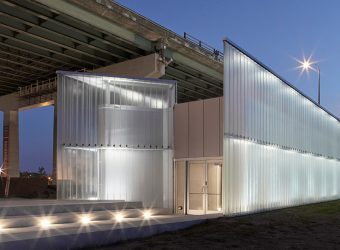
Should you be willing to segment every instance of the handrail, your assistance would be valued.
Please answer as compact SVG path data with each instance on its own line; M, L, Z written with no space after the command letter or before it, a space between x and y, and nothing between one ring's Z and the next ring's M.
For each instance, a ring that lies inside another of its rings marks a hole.
M223 61L223 53L211 46L194 37L186 32L184 32L184 39L195 45L199 46L199 47L215 56L215 59L219 61Z

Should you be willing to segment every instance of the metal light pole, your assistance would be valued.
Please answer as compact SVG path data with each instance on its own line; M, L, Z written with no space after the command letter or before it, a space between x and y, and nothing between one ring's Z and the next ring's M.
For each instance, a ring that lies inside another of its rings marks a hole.
M319 65L313 62L310 62L309 58L308 60L300 61L299 61L301 65L300 68L302 68L303 72L304 70L309 71L307 70L311 69L317 72L318 74L318 103L320 106L320 74L321 76L320 72L320 68ZM311 66L314 65L315 67L315 68Z
M318 76L318 103L320 106L320 69L318 65L316 63L315 67L316 65Z

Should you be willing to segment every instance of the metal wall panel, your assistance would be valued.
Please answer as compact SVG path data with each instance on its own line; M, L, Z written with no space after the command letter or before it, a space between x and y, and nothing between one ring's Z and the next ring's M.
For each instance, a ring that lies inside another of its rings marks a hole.
M204 145L203 141L204 137L203 132L203 124L204 126L203 119L203 101L195 101L193 102L189 102L189 129L188 127L189 135L189 150L188 150L190 159L191 158L198 157L202 157L203 155L203 145Z
M224 65L224 160L225 214L249 212L340 198L340 125L339 121L305 97L256 61L230 43L225 42Z
M161 80L133 79L112 77L87 73L69 72L59 72L58 77L58 106L57 171L58 199L90 199L113 200L142 201L145 206L172 207L172 188L173 130L173 107L175 103L176 86L173 82Z
M175 149L175 158L179 159L180 158L188 158L189 154L188 152L189 148L189 130L188 132L189 126L189 107L188 103L182 103L180 104L176 104L174 110L174 131L175 139L174 137Z
M220 133L220 118L219 120L220 113L219 98L215 98L211 99L203 100L204 104L204 132L203 130L204 136L204 156L206 157L219 156L219 151Z

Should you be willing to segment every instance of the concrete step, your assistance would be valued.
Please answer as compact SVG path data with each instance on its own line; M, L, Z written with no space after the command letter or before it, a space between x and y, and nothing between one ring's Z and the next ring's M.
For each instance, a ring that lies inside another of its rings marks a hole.
M53 227L61 225L70 224L75 224L79 226L82 222L83 218L92 222L107 221L114 221L118 219L135 218L144 218L144 212L147 211L153 216L158 215L167 215L172 213L170 209L157 208L145 210L143 209L129 209L131 208L118 209L116 208L111 210L97 211L87 211L62 213L46 214L43 213L39 215L11 216L7 216L0 218L0 226L2 229L2 233L9 232L7 229L16 229L16 232L21 232L20 228L31 227L37 227L40 231L43 226L49 227Z
M178 230L189 227L196 224L201 223L208 219L219 217L222 214L213 214L209 215L196 216L188 215L154 215L147 219L139 217L131 218L125 218L120 222L113 219L93 221L85 225L78 222L63 224L54 224L50 227L44 229L38 226L19 228L0 229L0 250L24 249L28 250L33 249L45 249L52 250L56 249L60 250L65 249L77 249L87 247L94 247L102 245L111 244L124 240L145 237L165 232Z
M93 211L121 210L124 209L139 209L143 208L142 202L128 202L121 200L107 200L103 201L99 200L91 201L61 200L28 200L24 199L20 200L13 200L10 199L6 200L0 200L0 213L1 217L16 216L48 215L51 215L60 213L79 212L83 213Z

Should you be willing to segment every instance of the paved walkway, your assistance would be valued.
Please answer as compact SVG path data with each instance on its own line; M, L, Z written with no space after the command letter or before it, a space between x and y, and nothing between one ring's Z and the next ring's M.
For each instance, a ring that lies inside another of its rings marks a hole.
M221 215L187 216L173 215L169 213L169 209L159 209L155 208L146 210L142 208L142 203L138 202L110 201L70 201L48 200L10 199L8 200L0 200L0 250L4 249L8 250L15 249L46 249L50 250L75 249L112 244L124 240L150 236L164 232L174 231L192 226L196 224L201 223L208 219L215 218Z
M15 228L4 228L0 230L0 249L4 249L8 250L15 249L46 249L50 250L57 249L74 249L111 244L124 240L132 239L149 236L165 232L173 231L189 227L193 225L201 223L209 219L218 217L220 215L189 216L167 215L155 215L148 219L140 217L130 218L124 218L122 222L118 222L114 218L101 220L94 220L85 224L80 221L69 223L50 224L47 229L40 226L35 226ZM40 217L34 218L39 222Z

